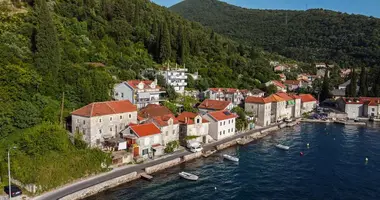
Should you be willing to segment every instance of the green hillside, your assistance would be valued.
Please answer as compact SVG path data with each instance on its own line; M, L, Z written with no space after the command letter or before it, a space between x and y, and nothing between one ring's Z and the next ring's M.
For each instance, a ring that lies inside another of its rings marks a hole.
M358 15L352 15L320 9L316 9L305 11L273 10L266 10L248 9L235 6L216 0L185 0L169 8L190 20L193 20L213 29L217 32L243 42L253 45L262 47L271 52L276 52L287 57L302 61L312 62L331 61L344 65L359 65L361 64L372 65L379 63L380 59L380 19Z

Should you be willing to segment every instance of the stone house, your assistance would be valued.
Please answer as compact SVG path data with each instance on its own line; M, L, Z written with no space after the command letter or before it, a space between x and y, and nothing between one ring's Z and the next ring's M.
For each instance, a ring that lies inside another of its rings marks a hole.
M252 113L252 118L253 116L256 120L256 124L263 127L267 126L271 124L271 105L272 103L270 98L258 97L247 97L245 100L245 112L250 113Z
M310 94L300 94L299 97L300 95L302 105L301 108L301 114L313 111L317 106L317 100Z
M234 106L231 101L223 101L217 100L205 99L198 107L199 111L203 114L207 113L208 112L226 110L232 110Z
M226 101L233 102L231 103L235 106L242 104L244 100L247 96L252 96L252 93L249 91L244 89L240 90L235 88L209 88L205 93L206 97L207 97L212 100Z
M177 117L178 122L179 120L180 132L180 140L182 145L186 145L186 137L191 136L197 136L197 138L193 139L193 141L197 141L205 144L209 142L209 126L210 122L202 117L201 115L195 113L187 112L183 112L178 116Z
M222 139L228 137L235 135L236 130L236 126L235 126L237 115L232 113L227 110L223 110L225 111L218 111L210 112L205 115L204 114L204 118L210 122L209 129L209 134L213 139L217 141Z
M73 136L77 132L83 134L83 140L91 147L102 147L104 142L110 139L115 138L119 138L119 133L123 130L131 123L137 123L137 110L136 106L132 104L129 100L123 100L121 101L116 101L98 102L92 103L76 110L71 113L72 119L72 130L71 132Z
M280 97L276 95L273 94L268 97L270 99L271 103L271 122L274 123L275 123L282 120L286 118L286 101Z
M169 142L175 141L179 141L179 123L178 121L173 114L169 114L167 115L152 117L151 121L159 128L162 134L162 143L165 147Z

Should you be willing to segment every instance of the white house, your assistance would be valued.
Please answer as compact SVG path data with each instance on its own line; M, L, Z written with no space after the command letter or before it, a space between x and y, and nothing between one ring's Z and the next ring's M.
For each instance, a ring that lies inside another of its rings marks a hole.
M152 157L162 155L164 152L164 147L162 143L162 135L160 129L153 123L148 123L144 124L132 124L126 129L122 131L123 138L126 139L129 146L133 148L133 153L134 157L140 156L144 158Z
M178 121L173 114L167 114L169 115L164 115L160 116L152 117L151 121L159 128L162 134L162 143L165 147L169 142L175 141L179 141L179 123Z
M271 102L271 122L274 123L282 120L286 118L287 117L286 102L284 99L276 95L273 94L266 98L269 98Z
M166 83L172 86L177 93L183 94L187 85L187 77L186 72L188 71L187 68L170 68L169 66L165 69L160 71L159 73L164 76Z
M204 118L210 122L209 131L209 135L215 140L220 140L224 138L232 136L235 134L236 128L235 126L237 115L230 112L230 111L224 110L226 111L216 111L207 113L204 117Z
M278 92L287 92L287 88L284 84L279 81L275 80L271 80L273 81L270 81L264 84L267 86L267 87L271 85L275 85L277 89Z
M272 103L270 98L258 97L247 97L245 101L245 111L248 113L252 113L253 117L257 118L256 119L256 124L260 126L267 126L271 124L271 105Z
M361 97L357 98L341 98L337 100L338 105L339 109L347 113L347 117L351 119L354 119L358 117L379 118L380 114L380 98L376 97Z
M200 142L205 144L209 142L208 134L209 132L209 121L205 119L200 115L195 113L187 112L182 112L177 118L180 124L180 142L181 140L183 145L184 144L186 140L187 137L192 136L197 136L193 140Z
M116 100L128 100L133 104L137 105L138 109L144 107L149 104L157 104L161 101L163 101L163 99L161 99L160 94L164 93L166 92L161 90L160 86L157 85L157 80L153 81L147 80L132 80L128 81L125 81L114 86L113 98Z
M232 110L234 106L231 101L221 101L217 100L205 99L198 107L200 113L204 114L211 111Z
M294 107L293 108L293 116L294 118L298 118L301 117L301 105L302 107L301 97L297 95L293 94L288 95L293 98L295 103Z
M243 89L240 90L235 88L209 88L205 93L206 97L207 97L212 100L227 101L228 101L232 102L234 106L236 106L243 103L245 98L248 96L252 96L252 94L249 90Z
M305 113L313 111L316 108L317 104L317 100L310 94L300 94L299 97L300 95L302 105L301 108L301 112L302 114Z
M107 140L107 139L118 138L119 134L128 124L137 122L137 109L135 105L131 104L131 102L127 100L120 101L114 101L100 102L92 103L76 110L71 113L72 119L72 134L78 132L83 134L83 140L87 143L92 147L101 147L103 142Z

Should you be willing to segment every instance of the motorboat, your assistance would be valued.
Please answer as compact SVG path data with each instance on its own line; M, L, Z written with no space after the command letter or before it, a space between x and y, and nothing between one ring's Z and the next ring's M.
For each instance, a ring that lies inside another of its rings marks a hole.
M287 150L291 149L290 148L290 147L285 145L279 144L277 144L276 147L280 149Z
M239 162L239 158L229 155L225 154L223 154L223 157L228 160L236 162Z
M185 179L194 181L198 180L199 177L193 174L186 172L181 172L180 171L179 176Z

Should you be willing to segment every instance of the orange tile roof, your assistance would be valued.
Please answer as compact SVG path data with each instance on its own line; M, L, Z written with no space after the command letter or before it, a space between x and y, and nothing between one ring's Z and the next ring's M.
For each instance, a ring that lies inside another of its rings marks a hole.
M286 101L284 99L276 95L273 94L268 97L266 98L268 98L272 101L270 102L279 102Z
M145 123L147 124L130 125L130 129L139 137L152 136L150 135L160 134L161 132L159 128L153 123Z
M286 88L286 86L279 81L273 80L272 83L277 86L282 88Z
M198 114L190 112L182 112L177 118L180 123L189 124L187 125L194 124L194 120L197 115L198 117ZM209 121L205 119L202 118L202 123L208 123Z
M217 100L205 99L198 107L198 108L212 110L223 110L227 109L227 107L232 103L229 101L221 101Z
M164 106L153 104L149 104L149 105L141 109L140 110L138 114L139 117L142 118L147 118L159 116L172 115L174 114L169 110L169 109Z
M250 96L245 99L245 103L249 103L264 104L269 103L271 102L271 98L257 97Z
M318 101L310 94L302 94L298 95L300 96L302 102L307 102Z
M294 99L301 99L301 97L295 94L287 94Z
M286 101L295 100L293 98L286 93L282 92L281 92L274 94L285 100Z
M115 114L131 112L133 112L137 111L137 107L134 105L128 100L124 100L120 101L114 101L98 102L92 103L76 110L71 113L72 115L76 115L80 116L89 117L101 116Z
M285 79L284 84L289 85L299 85L300 83L300 81L298 80L286 80Z
M130 80L126 82L128 83L127 84L131 86L132 88L137 89L138 87L138 85L141 81L144 85L144 89L153 89L153 88L150 87L150 84L154 81L148 80ZM157 84L156 87L154 89L160 89L160 88Z
M173 124L177 124L179 123L178 121L173 114L170 114L166 115L153 117L154 123L155 121L157 125L162 127L163 126L168 126L169 119L172 119L173 120Z
M230 112L231 111L224 110L222 111L216 111L208 113L208 115L217 121L220 121L230 119L236 118L238 117L237 115Z

